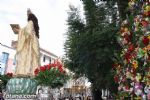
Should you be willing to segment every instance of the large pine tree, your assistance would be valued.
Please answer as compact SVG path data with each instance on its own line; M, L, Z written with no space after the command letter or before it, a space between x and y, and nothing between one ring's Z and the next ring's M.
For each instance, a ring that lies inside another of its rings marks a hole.
M65 44L66 56L66 64L68 67L79 75L85 75L89 79L92 84L93 88L94 98L95 100L99 100L101 97L100 93L101 89L106 89L113 90L110 88L114 87L113 78L113 76L111 72L111 67L114 62L116 51L120 48L116 40L116 34L114 34L118 31L117 28L117 16L115 16L117 12L116 7L115 9L115 4L113 1L105 3L96 4L93 0L84 0L83 2L85 14L85 20L84 24L83 22L79 16L78 11L75 7L70 7L70 10L68 20L68 26L67 39ZM108 13L108 12L108 11L112 13Z

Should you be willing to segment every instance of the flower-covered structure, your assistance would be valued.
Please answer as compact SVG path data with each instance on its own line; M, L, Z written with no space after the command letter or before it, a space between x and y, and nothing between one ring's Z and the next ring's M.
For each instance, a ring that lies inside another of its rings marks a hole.
M49 86L53 88L61 86L63 86L63 85L67 80L69 77L64 69L63 65L59 63L53 63L46 65L38 67L40 68L35 69L35 78L40 85Z
M120 95L120 97L127 96L132 96L138 98L148 98L143 100L149 100L150 98L150 1L148 0L130 0L129 5L129 9L131 13L128 19L122 22L121 28L119 32L119 41L122 46L122 52L120 55L120 59L115 63L113 67L116 73L114 77L115 82L119 84L118 90Z

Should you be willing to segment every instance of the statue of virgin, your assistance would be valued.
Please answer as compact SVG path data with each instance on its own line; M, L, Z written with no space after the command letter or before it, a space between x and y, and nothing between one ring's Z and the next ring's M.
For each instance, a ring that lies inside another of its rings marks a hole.
M17 64L16 66L16 70L14 74L16 76L24 77L29 76L34 76L34 72L35 68L39 67L40 65L40 58L39 43L38 38L39 40L39 29L38 20L36 16L32 13L30 9L29 8L27 12L28 20L27 18L28 23L27 24L24 28L20 29L16 29L16 30L18 33L18 41L16 53L16 60Z

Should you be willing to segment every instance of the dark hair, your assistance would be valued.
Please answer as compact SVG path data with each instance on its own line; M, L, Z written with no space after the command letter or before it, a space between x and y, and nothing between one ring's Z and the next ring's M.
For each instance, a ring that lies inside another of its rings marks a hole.
M39 39L39 28L38 21L37 17L33 14L29 14L28 17L28 21L30 21L30 19L33 23L36 34L36 35Z

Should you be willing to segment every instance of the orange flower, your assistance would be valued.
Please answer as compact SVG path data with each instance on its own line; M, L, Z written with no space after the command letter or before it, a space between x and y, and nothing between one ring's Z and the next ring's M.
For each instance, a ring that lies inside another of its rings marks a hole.
M133 68L135 68L135 70L138 66L138 62L134 60L132 63Z

